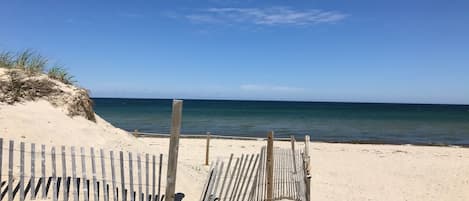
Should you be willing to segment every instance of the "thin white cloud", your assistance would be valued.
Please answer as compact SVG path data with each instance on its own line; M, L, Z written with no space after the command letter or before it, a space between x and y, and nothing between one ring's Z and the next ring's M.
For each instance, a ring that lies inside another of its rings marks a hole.
M340 21L346 18L348 15L334 11L325 11L316 9L302 10L297 10L285 7L273 7L269 8L210 8L198 11L198 12L184 16L190 21L196 23L248 23L260 25L307 25L325 23L332 23Z
M267 85L249 84L245 84L240 86L240 89L244 91L255 92L301 92L306 90L303 88L294 87L284 86L277 86Z

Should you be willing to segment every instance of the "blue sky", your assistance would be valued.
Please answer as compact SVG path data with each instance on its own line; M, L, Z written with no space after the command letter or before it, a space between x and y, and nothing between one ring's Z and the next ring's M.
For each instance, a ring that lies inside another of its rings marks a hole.
M217 0L201 1L190 0L160 1L0 1L0 50L16 51L31 48L51 58L51 62L63 63L76 77L78 84L89 89L94 97L191 98L295 100L318 101L391 102L429 103L456 103L469 104L469 1L340 1L336 0L256 1Z

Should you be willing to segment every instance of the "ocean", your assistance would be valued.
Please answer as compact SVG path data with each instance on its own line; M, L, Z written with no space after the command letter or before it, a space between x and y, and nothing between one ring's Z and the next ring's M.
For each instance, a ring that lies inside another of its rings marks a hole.
M273 130L276 137L288 137L293 134L302 140L305 134L310 134L312 141L362 143L437 145L452 145L469 146L469 105L396 104L372 103L309 102L275 101L243 101L221 100L184 100L183 107L183 119L181 133L186 134L204 134L208 132L218 135L266 137L268 131ZM93 98L96 113L117 127L130 131L137 129L142 132L161 133L169 133L171 116L172 100L166 99L128 99L106 98Z

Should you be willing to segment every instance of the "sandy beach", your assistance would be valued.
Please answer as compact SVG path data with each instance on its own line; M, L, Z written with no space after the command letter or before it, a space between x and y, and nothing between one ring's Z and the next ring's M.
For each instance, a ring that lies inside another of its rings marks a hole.
M381 201L460 200L469 200L469 149L456 147L439 147L400 145L335 144L312 142L311 147L312 182L311 189L312 200L316 201L349 200L353 201L372 200ZM114 127L98 116L96 124L79 116L71 118L64 113L62 109L54 107L45 101L37 101L10 105L0 105L0 136L6 140L10 140L39 143L57 146L63 145L72 146L97 147L109 150L122 150L135 152L156 154L163 153L167 158L169 138L137 138L120 129ZM181 138L180 143L176 191L186 193L186 201L195 201L199 199L202 188L207 176L208 167L204 165L205 155L205 139L191 139ZM258 153L261 147L265 145L266 141L212 139L210 149L210 160L227 159L232 153L238 156L242 154ZM289 148L291 143L282 141L276 141L273 146ZM303 142L298 142L299 147L303 146Z

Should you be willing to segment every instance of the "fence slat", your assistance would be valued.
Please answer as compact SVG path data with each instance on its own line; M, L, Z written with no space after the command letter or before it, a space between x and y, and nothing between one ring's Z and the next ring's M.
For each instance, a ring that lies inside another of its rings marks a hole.
M137 173L138 179L137 177L138 185L138 193L139 201L145 201L143 200L142 191L142 181L141 164L141 155L139 154L137 154Z
M112 187L113 200L116 201L118 201L117 198L116 186L115 175L115 169L114 156L114 152L112 151L110 151L111 170Z
M152 193L149 201L155 201L156 196L155 195L156 174L156 156L154 155L152 155Z
M149 201L149 172L149 154L145 154L145 185L146 183L145 188L145 194L144 199L147 201Z
M66 150L65 146L62 146L62 175L63 193L63 200L66 201L68 200L67 183L66 164Z
M73 191L74 201L78 201L78 185L76 173L76 157L75 148L73 145L71 148L71 157L72 169L72 173Z
M80 149L81 155L82 173L82 180L81 178L83 185L82 183L83 195L83 199L84 201L88 201L89 199L89 186L87 185L87 181L86 164L86 152L84 147L81 147Z
M158 200L156 201L162 201L161 198L162 197L161 193L160 189L161 191L161 187L162 171L162 166L163 154L160 154L159 163L159 169L158 184Z
M9 156L8 173L8 184L7 189L8 187L8 201L13 201L13 166L14 156L13 152L14 146L14 142L11 140L10 139L9 146Z
M135 201L135 196L133 182L133 172L132 157L132 153L130 152L128 153L129 157L128 159L129 161L129 186L130 184L129 188L130 192L129 193L130 197L130 201Z
M52 147L51 150L51 159L52 167L51 165L52 173L53 191L53 201L57 201L58 199L58 186L56 174L56 154L55 147Z
M24 165L25 167L24 160L25 155L24 157L25 146L24 142L21 142L20 145L20 181L19 183L20 187L19 192L20 190L20 201L24 201L25 197L24 180Z
M272 131L268 134L267 153L267 159L266 163L267 169L267 193L266 200L268 201L272 201L273 199L273 167L274 163L273 158L273 131Z
M31 146L31 163L30 168L31 166L30 186L30 193L31 191L30 198L31 200L35 200L36 196L36 192L34 186L35 188L35 143L32 143ZM1 167L1 163L0 165Z
M46 175L46 156L45 154L46 148L44 144L42 144L41 147L41 169L42 187L42 199L46 199Z
M101 170L102 178L102 183L103 189L104 201L109 201L109 195L107 189L106 177L105 164L105 158L103 149L100 149L101 162L101 166L102 172Z
M98 193L99 189L97 181L96 172L96 165L94 149L92 146L90 149L91 158L92 170L92 175L93 191L94 201L99 201L99 197Z
M123 153L124 152L120 151L120 156L119 160L120 164L120 168L121 184L121 188L122 196L121 194L122 201L126 201L125 194L125 182L124 165L124 158Z

